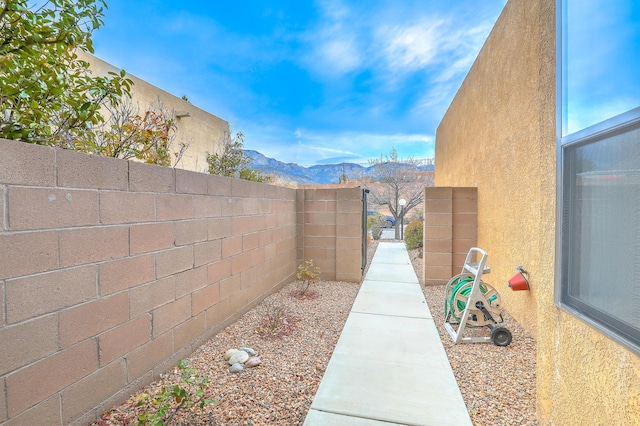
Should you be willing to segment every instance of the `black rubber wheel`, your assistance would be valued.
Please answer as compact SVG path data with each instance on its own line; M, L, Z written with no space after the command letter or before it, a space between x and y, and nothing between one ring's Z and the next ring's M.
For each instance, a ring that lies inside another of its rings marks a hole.
M387 222L386 220L385 227L386 228L392 228L394 226L392 222L388 220Z
M512 339L512 334L507 328L502 326L498 326L493 328L491 332L491 339L494 344L498 346L507 346L511 343Z

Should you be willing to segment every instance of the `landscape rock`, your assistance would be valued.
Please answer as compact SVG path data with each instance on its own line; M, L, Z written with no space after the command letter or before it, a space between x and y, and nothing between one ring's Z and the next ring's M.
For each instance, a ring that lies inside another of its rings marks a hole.
M228 349L225 353L224 357L225 361L228 361L234 353L238 352L238 349Z
M244 367L249 368L255 367L261 364L261 359L258 357L251 357L244 365Z
M236 363L244 364L249 358L249 354L247 352L243 351L238 351L234 353L233 353L227 362L231 365L232 365Z
M241 347L240 350L243 351L247 352L250 356L254 356L256 355L256 351L254 349L247 347Z
M229 372L233 373L237 373L243 370L245 368L239 363L235 363L229 368Z

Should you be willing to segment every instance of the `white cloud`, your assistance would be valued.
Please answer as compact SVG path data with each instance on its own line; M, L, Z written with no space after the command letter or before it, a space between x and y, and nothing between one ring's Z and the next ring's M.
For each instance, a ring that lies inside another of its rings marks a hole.
M423 19L421 22L410 26L404 26L385 27L379 30L377 35L378 41L382 46L382 50L387 66L395 70L403 70L407 72L418 70L423 68L433 62L440 49L439 42L439 32L444 23L442 20Z

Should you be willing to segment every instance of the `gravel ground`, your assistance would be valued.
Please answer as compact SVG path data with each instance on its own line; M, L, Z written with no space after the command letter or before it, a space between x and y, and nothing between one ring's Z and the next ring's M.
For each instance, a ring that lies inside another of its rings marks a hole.
M301 299L296 297L297 283L292 283L270 297L203 345L188 358L189 367L197 369L200 376L209 379L208 396L216 401L205 408L181 412L173 418L173 425L302 425L360 286L352 283L322 281L314 285L311 297ZM444 286L424 287L424 292L474 425L537 425L535 414L535 343L507 314L505 324L513 334L513 342L508 347L498 347L491 344L469 344L453 345L442 326L443 316ZM172 386L179 377L179 371L170 372L103 416L94 426L136 424L144 408L136 405L147 395L155 395L165 386ZM262 362L259 366L234 374L230 373L223 356L226 349L250 347L256 350ZM418 258L418 251L411 251L410 255L418 277L422 278L422 260ZM377 241L369 246L369 264L377 246Z
M423 291L464 399L466 405L474 425L537 425L536 410L536 343L506 312L503 316L504 324L513 335L512 343L504 348L490 343L461 344L455 345L444 327L444 313L445 285L424 287ZM419 257L420 250L410 250L409 255L422 285L422 261ZM489 330L485 327L469 330L476 335L489 335ZM463 336L471 335L465 330Z

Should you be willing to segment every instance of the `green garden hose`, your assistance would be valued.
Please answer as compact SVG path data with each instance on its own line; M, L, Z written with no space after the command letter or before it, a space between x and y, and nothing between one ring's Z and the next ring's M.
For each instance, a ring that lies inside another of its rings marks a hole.
M461 288L470 283L473 283L474 279L473 277L464 277L450 285L454 287L448 296L445 301L444 315L446 319L450 313L457 322L461 319L456 314L456 309L454 309L454 302L458 293L468 298L471 294L472 286L468 286L465 288ZM459 312L463 312L467 306L462 300L458 300L455 306ZM487 287L480 283L480 289L483 295L488 291ZM497 297L495 294L489 301L490 302Z

